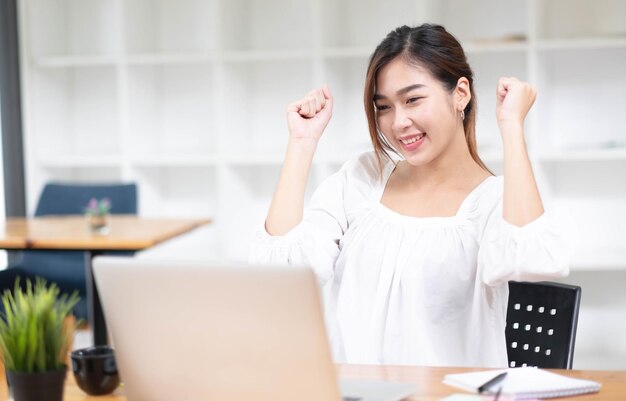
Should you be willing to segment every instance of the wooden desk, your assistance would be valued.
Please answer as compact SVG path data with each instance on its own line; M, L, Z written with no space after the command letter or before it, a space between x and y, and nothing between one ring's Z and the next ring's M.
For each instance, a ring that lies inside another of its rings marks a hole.
M154 219L123 215L111 215L110 220L110 229L108 234L103 236L94 235L89 230L85 216L54 216L30 218L9 218L0 229L0 249L15 250L79 250L85 252L87 283L87 299L90 324L94 332L94 341L96 345L107 343L107 330L99 298L92 275L91 262L93 257L106 251L137 251L146 249L166 240L182 234L202 225L210 223L210 219Z
M480 369L454 368L415 367L388 367L343 365L338 367L339 376L349 378L362 378L380 380L387 380L416 383L418 388L417 394L409 399L416 401L437 401L446 396L456 393L463 393L463 391L444 385L442 381L445 374L466 372ZM626 400L626 371L554 370L555 372L573 377L595 380L603 384L599 393L572 397L558 398L559 401L575 400L584 401L621 401ZM72 374L68 371L64 401L126 401L123 388L118 389L113 395L96 397L88 396L76 386ZM0 375L0 401L8 398L4 375Z
M347 378L362 378L416 383L419 389L416 395L409 400L432 401L437 401L446 396L456 393L465 393L442 383L445 374L484 370L486 369L435 367L397 367L344 365L339 367L340 376ZM626 371L564 370L550 370L556 373L572 377L597 381L603 385L599 393L580 396L558 398L559 401L571 400L590 401L621 401L626 400Z

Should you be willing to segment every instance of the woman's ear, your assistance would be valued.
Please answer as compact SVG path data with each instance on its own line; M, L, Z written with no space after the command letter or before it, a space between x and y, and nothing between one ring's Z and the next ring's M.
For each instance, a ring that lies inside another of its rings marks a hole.
M463 111L467 105L470 101L472 96L468 79L466 77L462 77L458 79L456 87L453 94L453 100L455 107L458 111Z

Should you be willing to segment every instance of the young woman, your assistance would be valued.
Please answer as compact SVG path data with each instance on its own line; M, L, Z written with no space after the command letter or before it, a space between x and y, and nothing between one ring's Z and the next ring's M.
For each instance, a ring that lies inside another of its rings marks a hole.
M506 366L505 322L509 280L535 280L568 275L568 252L547 221L526 150L524 135L524 120L535 99L535 88L514 78L500 78L496 90L496 115L504 149L504 177L494 177L477 155L475 139L476 104L472 72L460 43L441 26L427 24L416 27L403 26L389 33L372 54L367 73L364 100L374 151L347 163L316 190L306 211L303 206L306 182L316 146L332 115L333 97L327 86L314 90L287 107L289 139L285 161L264 228L252 248L251 261L312 265L322 284L329 285L326 315L335 361L350 363L491 366Z

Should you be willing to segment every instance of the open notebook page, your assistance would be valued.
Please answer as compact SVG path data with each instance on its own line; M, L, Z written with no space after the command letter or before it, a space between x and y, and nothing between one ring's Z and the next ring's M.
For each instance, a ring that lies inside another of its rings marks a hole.
M593 381L572 378L535 368L527 367L506 369L507 375L503 381L493 387L491 392L495 393L501 385L503 394L519 400L535 398L547 398L567 396L595 392L599 391L601 384ZM506 370L486 371L445 375L444 383L459 388L475 392L481 385Z

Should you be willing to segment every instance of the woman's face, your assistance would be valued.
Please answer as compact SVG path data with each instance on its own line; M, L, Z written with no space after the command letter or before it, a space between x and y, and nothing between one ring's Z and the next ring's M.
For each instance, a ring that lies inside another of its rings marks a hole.
M396 58L379 71L376 81L376 92L374 98L378 127L390 145L400 152L408 163L415 166L425 165L442 156L454 141L459 140L459 127L462 134L462 121L454 105L451 93L423 67L408 64L401 58ZM463 134L460 139L464 141Z

